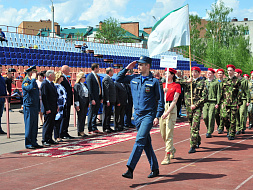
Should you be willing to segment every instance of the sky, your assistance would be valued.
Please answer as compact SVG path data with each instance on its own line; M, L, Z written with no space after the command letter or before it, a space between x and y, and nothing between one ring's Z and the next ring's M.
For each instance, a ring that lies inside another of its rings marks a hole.
M109 17L115 18L120 22L129 22L131 21L140 23L140 29L147 27L152 27L156 22L158 20L171 11L187 4L189 4L189 10L190 14L196 14L202 18L206 19L208 18L207 11L211 9L211 5L217 1L222 1L220 0L53 0L55 15L55 22L59 23L61 27L85 27L90 26L95 27L99 22ZM35 21L51 19L51 7L52 3L51 0L0 0L0 12L1 14L0 25L17 26L23 21ZM233 8L233 12L229 15L231 19L235 17L240 21L247 17L249 20L253 20L253 4L251 0L223 0L226 6Z

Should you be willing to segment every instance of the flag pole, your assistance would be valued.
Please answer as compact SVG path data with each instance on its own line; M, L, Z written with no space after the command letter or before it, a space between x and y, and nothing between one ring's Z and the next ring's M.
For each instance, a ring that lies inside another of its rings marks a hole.
M192 77L191 63L191 47L189 44L189 52L190 66L190 77ZM190 85L191 95L191 105L193 105L193 96L192 85L192 81Z

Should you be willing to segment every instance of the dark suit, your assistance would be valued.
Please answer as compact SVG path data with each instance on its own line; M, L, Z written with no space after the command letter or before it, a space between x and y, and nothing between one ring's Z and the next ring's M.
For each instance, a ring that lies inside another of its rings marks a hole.
M124 123L125 127L128 127L133 125L131 121L132 115L133 104L133 100L131 90L130 84L126 84L125 82L124 86L125 85L127 92L128 97L127 100L127 105L125 106L125 110Z
M79 103L79 107L80 111L77 111L78 118L77 127L78 132L84 132L85 121L88 109L89 103L89 94L88 92L88 97L85 97L85 96L82 84L80 83L76 83L74 86L74 96L75 108ZM85 84L84 82L84 84L88 90L88 88L87 84Z
M52 142L52 135L53 129L55 125L55 117L57 113L57 111L58 105L57 107L58 94L55 87L53 83L49 83L48 80L44 80L42 83L41 88L42 104L43 102L42 112L44 115L44 120L42 136L42 142L46 142L50 143L51 140ZM47 114L45 112L49 110L51 110L51 113Z
M115 82L116 90L116 94L117 94L116 98L115 113L115 129L123 128L124 124L124 120L125 108L127 104L127 100L128 96L126 86L125 88L125 84L117 82ZM116 106L119 104L120 104L120 106Z
M88 88L88 89L90 93L90 106L88 116L88 128L89 132L97 130L97 127L96 122L97 116L100 106L100 102L102 98L102 89L101 85L100 76L99 78L100 84L101 94L98 92L100 92L99 88L99 84L94 74L92 73L90 73L87 77L86 81ZM96 104L94 105L92 105L91 101L94 100L95 100Z
M112 106L114 106L116 101L116 88L114 82L109 75L106 75L103 80L102 82L103 90L103 119L102 123L103 127L103 130L109 129L110 127L110 122L112 111ZM107 101L111 102L110 103L110 106L107 106Z
M67 93L67 97L66 110L66 115L62 120L60 130L60 135L61 139L63 137L67 137L69 136L68 131L69 124L70 118L70 112L71 106L73 103L73 94L72 87L71 85L65 77L63 77L63 82L62 80L61 84L65 89Z

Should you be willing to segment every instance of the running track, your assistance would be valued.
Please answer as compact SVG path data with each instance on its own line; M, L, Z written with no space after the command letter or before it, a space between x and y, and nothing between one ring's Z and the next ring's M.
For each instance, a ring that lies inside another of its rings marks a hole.
M173 189L177 190L186 189L201 189L205 190L218 189L225 189L229 190L234 189L249 190L253 189L253 130L247 130L245 135L240 135L233 141L228 141L225 134L218 135L216 130L213 138L207 139L205 137L206 130L203 122L201 122L201 130L202 144L195 154L188 154L189 146L189 127L182 127L174 130L174 144L177 150L175 157L170 165L160 165L160 177L150 179L146 177L150 172L149 165L145 154L143 154L134 172L134 179L126 179L120 176L126 171L126 164L135 140L126 141L109 146L78 154L62 158L39 157L25 156L19 154L23 151L0 155L0 189L50 189L54 190L61 189L159 189ZM160 164L164 156L164 144L159 133L152 134L152 142Z

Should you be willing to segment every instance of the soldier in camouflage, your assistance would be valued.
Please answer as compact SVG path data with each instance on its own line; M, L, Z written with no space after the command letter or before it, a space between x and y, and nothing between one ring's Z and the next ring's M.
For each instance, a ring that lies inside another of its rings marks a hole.
M224 130L224 127L223 120L220 115L221 109L220 105L215 111L215 116L218 132L218 134L222 134ZM219 86L220 90L221 89L222 81L223 83L224 75L225 73L223 69L218 69L217 72L217 79L216 79L219 83L220 88ZM222 102L221 103L222 105Z
M221 106L221 116L223 120L225 126L227 130L227 136L229 140L234 140L235 136L236 128L236 121L238 109L241 104L242 104L241 99L241 83L234 74L235 70L235 66L233 65L227 65L228 78L224 79L224 80L221 86L221 97L218 103L219 106Z
M250 78L248 86L249 86L249 90L251 98L251 101L248 108L249 120L249 129L251 129L253 125L253 69L251 72L251 78Z
M205 124L207 128L206 138L210 138L212 137L211 133L212 134L214 130L215 120L215 109L219 108L218 107L218 98L220 98L220 82L219 84L218 80L214 79L214 75L215 71L211 68L208 68L207 74L207 78L205 81L208 93L208 97L207 101L204 105L203 112L203 117Z
M249 106L250 102L250 95L248 85L248 80L241 76L242 72L242 70L240 69L235 69L235 75L241 83L241 97L242 103L239 107L238 113L237 115L236 130L236 134L239 135L240 133L245 134L247 118L247 107Z
M206 100L207 100L207 92L206 85L205 81L199 78L201 71L202 70L198 67L192 67L192 78L189 79L185 82L189 83L193 82L192 83L193 104L191 104L191 95L190 84L185 84L185 102L188 120L190 125L191 130L190 143L190 147L189 153L194 153L196 152L196 148L198 148L201 143L201 138L199 134L200 124L200 120L202 112L202 109Z

